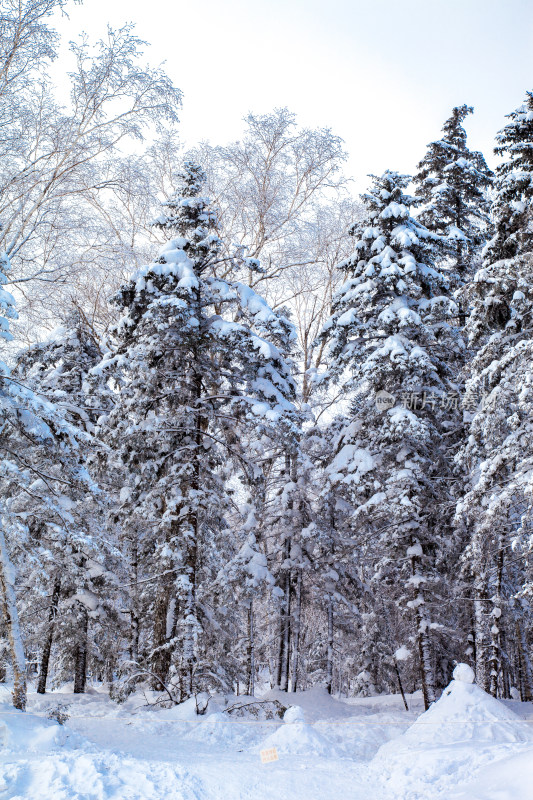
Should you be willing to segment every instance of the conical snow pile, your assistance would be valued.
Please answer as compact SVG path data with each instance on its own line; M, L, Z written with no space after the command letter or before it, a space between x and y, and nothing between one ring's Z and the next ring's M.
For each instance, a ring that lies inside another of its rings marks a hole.
M524 721L502 703L474 684L474 671L467 664L458 664L453 671L453 679L440 698L399 738L381 748L375 758L382 757L383 751L389 748L391 752L410 750L431 746L439 747L469 742L488 743L533 742L533 727Z
M284 713L283 724L265 739L259 747L260 750L273 748L277 749L279 755L315 755L330 757L334 755L334 746L330 741L306 722L303 710L298 706L292 706Z
M404 790L403 800L420 796L438 781L440 787L449 780L451 786L469 778L482 766L509 753L509 744L529 746L533 743L533 727L475 684L473 671L467 664L457 664L453 674L453 679L442 695L404 734L382 746L372 761L371 766L395 791Z

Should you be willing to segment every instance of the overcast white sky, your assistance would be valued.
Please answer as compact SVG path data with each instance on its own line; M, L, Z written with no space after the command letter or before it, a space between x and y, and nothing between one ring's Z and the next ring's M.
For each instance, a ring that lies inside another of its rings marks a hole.
M467 124L471 147L483 150L490 163L495 164L491 151L495 132L505 124L504 116L521 102L527 89L533 90L533 0L197 0L151 3L139 0L86 0L82 6L70 6L70 18L57 25L67 40L85 29L92 37L104 34L107 22L116 27L134 21L137 35L150 43L147 53L152 65L165 60L167 73L184 93L181 130L183 142L189 146L203 138L219 144L239 136L246 112L265 113L277 106L288 106L304 125L329 127L344 139L350 156L349 169L363 189L366 173L379 173L388 168L411 173L454 106L465 102L476 107Z

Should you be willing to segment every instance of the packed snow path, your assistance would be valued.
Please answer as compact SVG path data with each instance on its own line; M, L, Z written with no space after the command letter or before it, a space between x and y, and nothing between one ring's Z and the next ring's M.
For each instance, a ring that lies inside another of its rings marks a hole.
M172 709L155 711L142 706L144 698L138 695L119 707L101 691L78 697L64 692L43 696L31 695L28 714L15 711L6 703L0 706L0 798L7 800L229 800L293 798L297 800L438 800L531 800L533 781L533 725L519 718L533 718L533 709L519 703L499 703L468 682L456 680L430 711L420 717L421 698L409 696L410 712L403 710L399 696L386 696L339 702L318 689L287 696L270 692L268 697L296 707L285 713L285 720L258 720L251 714L232 719L222 710L224 697L210 704L208 714L197 717L193 700ZM60 702L69 704L70 719L62 727L46 718L46 712ZM278 761L262 764L260 750L276 746ZM246 698L231 698L231 703L246 702Z

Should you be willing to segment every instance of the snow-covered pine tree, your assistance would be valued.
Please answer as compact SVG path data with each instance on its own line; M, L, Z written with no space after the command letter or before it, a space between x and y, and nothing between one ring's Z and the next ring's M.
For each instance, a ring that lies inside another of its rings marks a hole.
M532 299L531 295L533 238L532 217L533 183L533 93L528 92L524 103L507 117L511 120L497 136L496 153L506 159L497 167L494 206L495 235L484 250L484 265L464 291L464 298L472 308L467 327L468 340L476 355L468 366L466 407L470 414L469 434L456 458L464 472L464 496L458 505L456 519L464 541L464 574L467 590L472 597L472 646L478 683L495 695L510 696L511 684L518 685L523 699L533 696L533 673L527 644L530 610L527 589L528 581L520 555L512 556L512 552L527 551L531 544L528 520L530 506L529 477L533 457L530 444ZM516 658L509 657L514 648Z
M421 680L426 706L435 698L434 654L431 646L436 617L425 602L440 596L435 565L444 545L443 533L448 527L442 504L448 500L446 443L457 424L457 386L453 383L454 361L462 355L462 341L450 322L457 314L456 303L448 296L446 277L434 267L434 236L410 214L413 199L405 193L410 177L388 171L374 179L371 190L361 197L368 210L367 225L354 227L355 250L352 256L339 265L347 279L335 295L331 317L321 334L329 341L329 382L338 383L350 404L350 420L336 438L336 449L328 469L329 490L352 505L351 527L359 550L363 575L377 595L385 593L399 604L419 656Z
M74 307L67 311L64 322L44 340L32 345L18 355L13 374L44 396L62 410L68 420L91 433L102 408L91 409L89 405L94 394L87 382L89 371L102 360L103 353L95 332L80 308Z
M175 673L181 696L190 694L202 681L202 670L208 671L210 654L203 649L202 631L211 623L205 600L209 595L226 547L227 465L245 474L250 465L241 445L245 429L252 427L259 438L261 429L285 425L286 435L291 436L295 385L283 351L295 333L286 319L274 313L262 298L243 284L217 277L226 262L215 230L216 216L201 193L206 178L197 164L184 164L179 192L165 204L165 212L155 223L173 236L153 263L139 269L114 299L124 314L115 331L115 345L97 369L117 385L117 405L99 425L109 447L108 467L122 483L121 502L116 515L124 530L136 531L137 540L129 543L136 560L134 581L145 620L151 620L151 631L142 630L145 661L158 684Z
M472 266L477 254L486 241L490 222L490 202L486 191L492 184L493 176L481 152L469 150L467 143L467 135L462 123L469 114L473 113L473 108L465 105L453 109L450 118L444 123L442 138L429 144L426 154L418 166L418 171L413 180L416 187L416 197L422 204L419 219L430 231L442 237L439 246L439 255L444 259L451 260L450 267L462 282L472 271Z
M0 470L0 479L3 499L0 508L0 589L14 679L13 704L23 710L26 703L26 665L16 599L16 583L28 575L17 574L13 564L23 563L31 569L42 557L42 549L46 550L45 540L50 536L64 549L81 545L85 538L76 509L90 494L91 482L82 464L81 445L87 438L66 420L54 405L28 388L12 375L4 363L0 365L0 409L2 426ZM5 340L10 341L9 320L16 317L14 298L4 289L10 262L4 255L0 262L0 335Z
M533 92L527 92L525 102L507 116L510 121L497 135L495 153L505 159L496 169L496 192L493 207L495 233L484 252L484 264L488 265L530 251L533 234Z
M83 527L90 528L90 535L75 544L63 530L59 536L57 526L44 524L33 512L24 492L16 504L24 513L30 542L35 548L32 559L24 558L21 567L21 580L25 580L25 595L42 608L42 614L31 616L25 631L26 641L40 663L37 692L45 693L53 645L60 655L55 672L57 679L69 680L74 672L74 692L84 692L87 664L97 673L100 660L113 661L113 649L105 643L108 631L113 628L115 640L120 624L115 608L117 597L110 587L115 581L109 570L112 565L109 536L102 537L102 528L105 492L100 492L100 502L83 502ZM87 432L92 432L102 409L90 407L95 391L89 391L88 373L103 357L93 330L80 308L73 308L66 311L64 323L54 330L47 339L31 346L18 355L12 376L41 397L53 403L67 421ZM71 514L76 507L73 503L69 510ZM89 458L88 447L83 457Z
M511 686L518 687L523 699L533 698L533 673L527 644L531 616L529 582L524 557L531 549L531 475L533 460L531 410L533 402L533 353L532 330L533 298L533 256L531 252L495 263L478 271L473 282L465 288L465 296L473 308L466 330L471 348L479 348L468 368L465 403L470 419L465 440L457 456L457 461L464 473L464 496L458 504L456 519L465 544L463 558L466 589L472 598L472 636L477 682L495 695L509 697ZM513 648L517 654L515 659L509 658Z

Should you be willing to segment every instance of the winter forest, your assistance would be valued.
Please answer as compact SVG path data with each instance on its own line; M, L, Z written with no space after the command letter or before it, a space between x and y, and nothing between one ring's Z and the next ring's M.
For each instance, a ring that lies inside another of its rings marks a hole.
M287 107L247 115L239 140L184 149L179 140L182 94L162 68L148 67L143 42L128 25L96 44L84 36L70 44L75 69L63 77L69 91L61 99L50 76L60 42L52 20L66 0L2 0L0 27L0 290L2 357L0 368L0 680L11 688L13 706L25 710L28 682L42 695L69 681L78 695L101 683L117 705L141 689L171 706L206 692L254 696L258 686L292 692L320 687L347 698L421 691L426 710L442 693L457 662L471 665L478 685L495 698L533 701L532 549L533 471L533 91L512 85L507 119L493 141L498 166L490 170L483 154L470 148L465 128L474 111L460 95L410 176L391 169L368 177L363 194L354 193L343 141L328 128L306 128Z

